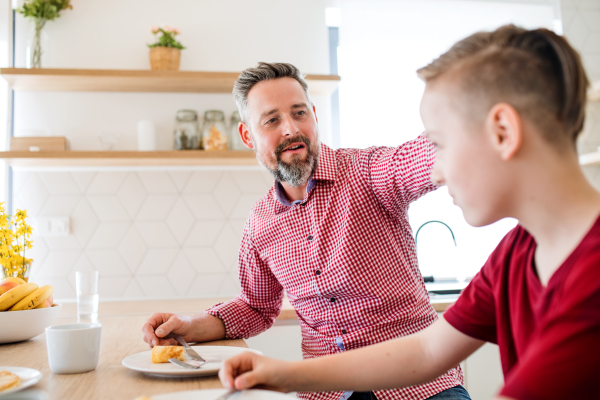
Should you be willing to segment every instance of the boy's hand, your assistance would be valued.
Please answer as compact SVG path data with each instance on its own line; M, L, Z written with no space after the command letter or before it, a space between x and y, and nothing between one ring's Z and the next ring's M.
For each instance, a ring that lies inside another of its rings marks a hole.
M248 389L253 387L282 392L291 392L289 378L291 376L290 369L291 363L283 361L272 359L250 352L246 352L225 360L222 367L219 372L219 377L222 383L226 388L230 388L234 387L238 390Z

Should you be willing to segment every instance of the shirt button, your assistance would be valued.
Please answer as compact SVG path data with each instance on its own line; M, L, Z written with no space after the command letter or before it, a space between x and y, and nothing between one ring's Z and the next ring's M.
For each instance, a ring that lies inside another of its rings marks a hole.
M315 273L317 276L321 274L321 271L320 270L316 270Z
M342 329L342 334L344 334L344 335L348 333L346 329Z
M310 235L306 238L310 241L314 240L313 239L313 235Z
M332 297L331 299L330 297L330 302L333 303L337 300L336 299Z

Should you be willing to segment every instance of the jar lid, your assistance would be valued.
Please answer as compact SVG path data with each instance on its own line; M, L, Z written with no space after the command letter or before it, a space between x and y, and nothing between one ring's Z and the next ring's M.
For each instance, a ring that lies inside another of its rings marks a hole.
M198 115L197 111L184 109L185 110L178 110L176 114L176 119L179 121L195 121L198 119Z
M224 112L219 110L207 110L204 115L204 119L207 120L223 120L224 122Z

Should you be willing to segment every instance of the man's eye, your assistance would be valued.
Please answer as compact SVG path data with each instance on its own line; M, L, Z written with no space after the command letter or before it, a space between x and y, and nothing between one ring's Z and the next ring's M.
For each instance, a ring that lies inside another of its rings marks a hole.
M306 111L300 111L296 114L301 116L306 115Z
M266 120L266 124L272 124L276 122L277 118L273 118L267 121Z

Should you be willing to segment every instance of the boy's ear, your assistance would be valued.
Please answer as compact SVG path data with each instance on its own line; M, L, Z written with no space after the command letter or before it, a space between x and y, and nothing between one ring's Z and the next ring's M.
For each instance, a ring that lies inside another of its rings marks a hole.
M493 145L498 152L502 160L508 160L512 158L520 148L522 143L523 137L522 125L520 116L514 107L506 103L498 103L492 107L488 113L485 123L486 131L488 133Z
M249 149L253 149L253 146L251 138L250 133L245 123L241 122L239 122L238 129L238 131L243 142Z

